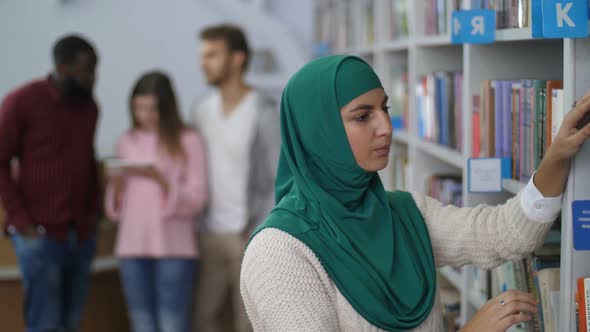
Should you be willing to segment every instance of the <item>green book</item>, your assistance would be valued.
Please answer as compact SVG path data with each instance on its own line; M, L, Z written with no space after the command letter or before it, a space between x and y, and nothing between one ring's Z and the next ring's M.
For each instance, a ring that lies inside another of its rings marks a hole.
M544 111L545 105L545 98L546 80L534 80L534 94L535 98L533 114L534 114L533 137L533 155L534 169L537 169L541 161L542 156L544 120L546 111Z

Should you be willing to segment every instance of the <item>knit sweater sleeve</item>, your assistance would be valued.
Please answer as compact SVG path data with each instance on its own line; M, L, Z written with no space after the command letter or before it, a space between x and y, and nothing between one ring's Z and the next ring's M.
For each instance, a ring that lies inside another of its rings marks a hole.
M247 249L243 260L241 272L241 293L248 316L255 331L319 331L334 332L339 331L338 320L335 305L334 291L329 291L333 286L325 273L321 273L322 269L321 265L309 248L299 241L285 232L275 229L265 229L253 238Z
M552 223L554 216L547 216L545 220L533 220L528 217L521 202L521 193L498 206L481 205L471 208L459 208L451 205L445 206L438 201L419 193L412 193L415 201L423 215L429 231L437 266L461 266L467 264L472 264L485 269L491 269L509 260L516 260L524 257L532 252L543 240Z

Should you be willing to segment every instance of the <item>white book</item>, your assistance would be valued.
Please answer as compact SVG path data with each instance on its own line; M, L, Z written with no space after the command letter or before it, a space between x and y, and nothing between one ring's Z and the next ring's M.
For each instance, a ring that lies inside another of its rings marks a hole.
M543 269L538 272L538 280L542 307L543 323L545 332L557 332L555 321L551 307L550 300L551 302L550 292L560 291L560 268L547 268L547 269Z
M561 125L561 123L565 114L563 108L563 90L559 89L553 89L552 92L552 137L555 137Z
M129 168L149 167L154 165L154 162L149 160L134 160L120 159L114 158L112 159L108 159L104 162L106 162L106 166L109 171L117 171Z

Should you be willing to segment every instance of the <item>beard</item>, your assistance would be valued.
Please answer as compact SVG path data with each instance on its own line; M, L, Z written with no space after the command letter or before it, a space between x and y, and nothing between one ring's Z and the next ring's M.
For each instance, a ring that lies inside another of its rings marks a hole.
M206 76L208 84L217 87L223 84L230 76L229 64L221 68L222 69L217 72L210 71L206 71Z
M68 98L77 99L85 101L93 100L93 92L91 88L88 88L78 82L74 77L70 76L66 76L63 81L63 90L64 96Z

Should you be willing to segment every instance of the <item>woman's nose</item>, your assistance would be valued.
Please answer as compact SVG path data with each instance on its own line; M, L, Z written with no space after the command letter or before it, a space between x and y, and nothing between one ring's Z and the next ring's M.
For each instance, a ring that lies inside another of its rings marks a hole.
M391 121L389 115L385 112L381 112L378 121L376 130L377 136L381 136L390 135L392 134L392 128Z

